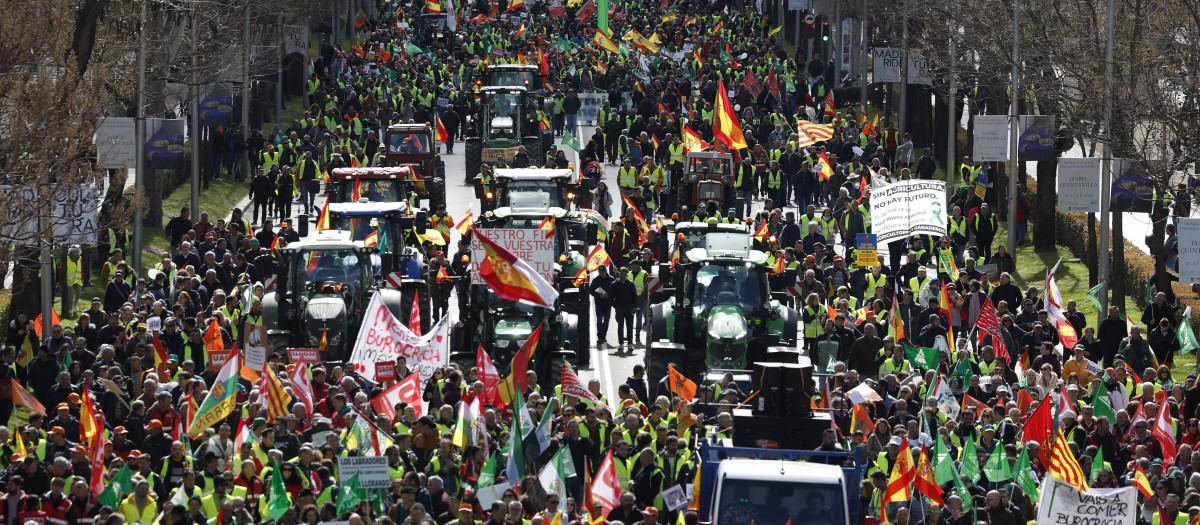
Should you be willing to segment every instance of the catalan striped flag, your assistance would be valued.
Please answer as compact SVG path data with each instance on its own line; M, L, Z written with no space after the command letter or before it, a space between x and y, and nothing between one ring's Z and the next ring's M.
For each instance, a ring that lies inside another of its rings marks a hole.
M1052 448L1048 471L1051 475L1083 492L1089 490L1086 476L1081 467L1068 446L1060 427L1056 435L1056 439Z
M276 374L270 368L269 363L263 370L263 380L262 390L265 394L267 399L267 418L269 422L281 417L285 417L289 414L288 409L288 405L292 398L285 390L283 385Z

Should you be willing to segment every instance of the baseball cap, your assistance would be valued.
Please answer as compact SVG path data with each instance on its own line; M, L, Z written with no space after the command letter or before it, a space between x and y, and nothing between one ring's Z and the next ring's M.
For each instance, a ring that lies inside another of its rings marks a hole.
M162 422L160 420L156 419L152 419L146 426L148 428L162 428L163 426Z
M65 434L65 430L60 426L55 426L50 430L50 434Z
M646 515L658 516L659 512L657 508L650 506L643 510L642 513Z

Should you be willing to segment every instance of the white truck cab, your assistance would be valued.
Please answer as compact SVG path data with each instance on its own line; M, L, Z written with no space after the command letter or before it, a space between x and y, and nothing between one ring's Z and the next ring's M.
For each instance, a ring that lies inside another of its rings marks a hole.
M715 490L709 515L713 525L784 524L791 520L792 525L843 525L850 522L850 512L843 469L836 465L785 460L755 459L737 459L732 458L720 462L717 472Z

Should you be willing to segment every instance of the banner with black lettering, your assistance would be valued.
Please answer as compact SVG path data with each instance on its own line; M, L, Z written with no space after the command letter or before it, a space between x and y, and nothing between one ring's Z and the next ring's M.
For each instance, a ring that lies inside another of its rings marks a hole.
M1136 502L1137 489L1133 487L1114 489L1094 489L1084 492L1079 491L1070 485L1048 475L1042 488L1036 524L1041 525L1066 525L1077 524L1100 525L1135 525L1138 511Z
M945 181L913 179L900 181L878 188L872 188L870 197L872 221L871 232L877 235L877 242L881 244L913 235L922 234L941 236L945 235L948 216L945 209Z

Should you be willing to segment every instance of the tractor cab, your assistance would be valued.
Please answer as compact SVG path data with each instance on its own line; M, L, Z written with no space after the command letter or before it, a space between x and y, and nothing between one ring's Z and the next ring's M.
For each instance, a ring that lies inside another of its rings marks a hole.
M694 151L687 154L683 176L679 188L678 203L687 204L694 211L701 202L719 202L720 209L739 208L735 183L736 179L732 158L729 154L712 151Z
M486 77L482 82L488 86L513 87L523 87L533 91L543 90L545 77L541 75L538 66L533 64L489 64L486 71Z
M425 266L424 256L419 245L408 244L414 224L427 222L423 212L414 215L407 202L389 203L378 203L361 201L354 203L338 203L329 205L330 228L324 232L337 232L344 238L363 243L366 247L373 247L381 257L379 273L399 272L406 278L421 279Z
M292 243L282 249L276 289L263 298L264 316L268 329L268 336L275 350L297 347L318 348L324 335L333 356L348 357L354 333L358 330L363 302L374 290L374 269L378 264L380 256L361 242L338 239L322 232L316 239Z
M508 207L517 212L530 212L555 208L570 209L579 191L578 185L574 183L573 171L569 169L549 169L529 168L527 169L497 169L492 180L493 188L491 188L497 207Z

